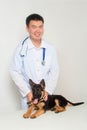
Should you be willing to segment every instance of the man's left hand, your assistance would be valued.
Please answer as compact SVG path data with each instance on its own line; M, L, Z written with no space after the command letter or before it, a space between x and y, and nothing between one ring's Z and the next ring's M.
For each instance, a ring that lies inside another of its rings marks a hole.
M49 100L48 99L48 92L45 91L44 98L45 101Z

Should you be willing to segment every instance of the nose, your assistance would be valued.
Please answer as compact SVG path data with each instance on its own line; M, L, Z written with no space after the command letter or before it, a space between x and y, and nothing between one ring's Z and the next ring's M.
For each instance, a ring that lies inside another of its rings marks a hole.
M36 29L36 33L37 31L39 34L40 30L38 26Z

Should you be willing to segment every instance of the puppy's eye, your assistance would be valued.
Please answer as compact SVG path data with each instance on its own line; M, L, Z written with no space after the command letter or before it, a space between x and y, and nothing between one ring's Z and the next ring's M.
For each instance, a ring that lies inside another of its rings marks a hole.
M39 87L38 89L37 87L37 91L40 91Z

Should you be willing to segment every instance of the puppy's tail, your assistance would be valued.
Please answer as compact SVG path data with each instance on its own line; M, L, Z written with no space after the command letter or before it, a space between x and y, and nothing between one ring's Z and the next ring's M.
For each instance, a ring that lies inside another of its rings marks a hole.
M80 105L85 103L83 102L73 103L69 101L68 102L69 104L73 106L75 106Z

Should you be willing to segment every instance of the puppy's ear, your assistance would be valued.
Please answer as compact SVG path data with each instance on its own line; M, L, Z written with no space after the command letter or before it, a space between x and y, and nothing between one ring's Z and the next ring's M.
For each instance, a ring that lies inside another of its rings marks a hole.
M32 88L35 84L31 79L29 79L29 83Z
M44 90L45 88L45 82L43 78L40 83L41 86Z

